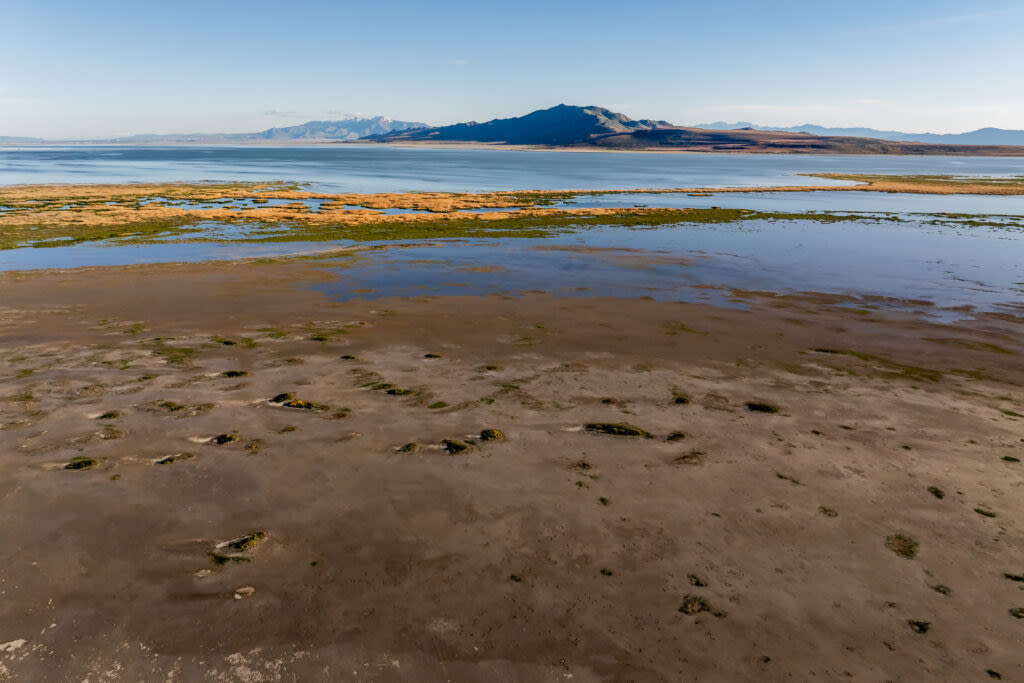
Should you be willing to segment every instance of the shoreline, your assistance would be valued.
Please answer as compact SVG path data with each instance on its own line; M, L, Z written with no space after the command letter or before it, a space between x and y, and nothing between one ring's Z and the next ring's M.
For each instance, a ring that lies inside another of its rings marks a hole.
M469 142L454 141L448 142L380 142L329 140L254 140L250 141L191 142L177 141L155 142L58 142L1 144L0 148L93 147L323 147L351 146L371 148L376 147L388 147L412 149L447 149L488 150L539 152L563 152L629 154L659 154L756 156L889 157L1024 158L1024 149L1001 153L979 154L958 153L954 154L893 153L858 153L824 152L820 150L794 151L673 149L660 147L612 148L589 146L512 145L501 143Z

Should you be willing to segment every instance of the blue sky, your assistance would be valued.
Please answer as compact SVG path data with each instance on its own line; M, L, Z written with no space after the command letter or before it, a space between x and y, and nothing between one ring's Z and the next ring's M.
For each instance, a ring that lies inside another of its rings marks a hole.
M658 118L681 124L740 119L762 124L860 125L912 131L957 132L987 125L1024 129L1024 1L899 0L846 2L815 0L684 2L600 0L385 2L222 0L155 2L112 0L0 0L0 135L59 137L119 135L148 132L242 132L359 112L439 124L514 115L559 103L604 105L637 118Z

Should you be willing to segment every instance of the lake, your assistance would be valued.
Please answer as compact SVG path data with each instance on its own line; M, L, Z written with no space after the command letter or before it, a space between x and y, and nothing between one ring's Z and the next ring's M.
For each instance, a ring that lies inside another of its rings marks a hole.
M172 181L267 181L282 180L313 183L312 190L363 193L421 191L479 192L494 190L549 189L614 189L692 187L751 187L779 185L823 185L839 183L822 179L801 178L796 174L822 172L900 174L1024 175L1024 159L987 157L787 155L738 155L580 152L409 148L344 144L309 146L152 146L0 147L0 184L165 182Z
M807 220L749 221L726 224L694 224L642 229L607 226L529 239L420 240L326 263L337 279L318 287L334 298L513 292L538 288L566 295L650 296L663 300L728 302L729 288L793 292L810 291L924 300L939 308L1014 311L1024 305L1024 196L942 196L822 191L806 193L736 193L703 197L639 194L584 196L571 201L573 206L721 207L793 212L856 212L858 220L829 223ZM341 145L298 147L147 147L105 146L0 148L0 184L196 181L290 181L311 183L310 189L329 192L476 191L524 189L599 189L694 187L758 187L793 184L838 184L797 174L819 172L1000 176L1024 174L1024 160L1010 158L763 155L714 155L437 149ZM251 243L239 238L206 243L183 243L170 240L131 246L111 242L0 251L0 270L214 260L307 253L354 243L343 239L321 242ZM1001 216L992 227L940 220L943 213Z

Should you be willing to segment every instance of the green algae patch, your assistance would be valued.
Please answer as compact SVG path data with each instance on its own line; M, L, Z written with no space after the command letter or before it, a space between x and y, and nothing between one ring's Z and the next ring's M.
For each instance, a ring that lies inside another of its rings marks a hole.
M263 530L258 530L248 534L217 544L210 554L211 559L217 564L221 565L231 562L246 562L251 561L250 554L268 539L269 533Z
M96 458L82 456L78 456L73 458L61 468L65 470L77 471L94 469L99 466L100 460Z
M117 224L83 225L47 224L41 221L31 226L31 230L25 226L0 225L0 250L26 247L41 248L57 248L93 242L115 241L119 244L136 243L155 238L165 239L171 236L184 236L191 233L198 234L199 228L194 225L196 221L192 218L176 218L160 220L138 220Z
M148 341L152 352L166 362L171 365L182 367L190 367L198 349L190 347L169 345L168 342L175 340L172 338L154 338Z
M471 449L471 446L465 443L456 440L446 439L441 442L442 448L450 455L460 455L468 453Z
M840 349L812 349L818 353L848 356L874 365L882 377L894 379L901 379L913 381L940 382L944 376L943 372L931 369L899 363L877 355L850 350Z
M924 341L939 344L959 347L977 351L984 351L997 354L1012 355L1014 352L995 344L966 339L952 338L923 338Z
M300 399L295 399L282 403L283 407L319 411L325 411L329 409L328 406Z
M922 635L927 633L931 627L931 623L926 621L912 620L908 620L908 624L913 632Z
M259 530L232 540L217 545L218 549L222 549L228 552L245 552L254 549L268 538L268 532Z
M219 344L225 346L240 346L244 348L255 348L257 345L256 341L247 337L242 337L236 340L237 339L228 338L217 335L210 339L210 344Z
M648 439L654 438L652 434L627 423L587 423L584 428L587 432L619 436L642 437Z
M503 433L499 429L489 428L481 431L479 437L481 441L491 441L502 440L505 438Z
M908 536L901 534L894 534L886 537L886 546L888 549L904 559L913 559L917 554L919 547L918 542Z
M269 399L269 403L288 408L314 411L321 412L330 410L329 406L298 398L291 393L281 393Z

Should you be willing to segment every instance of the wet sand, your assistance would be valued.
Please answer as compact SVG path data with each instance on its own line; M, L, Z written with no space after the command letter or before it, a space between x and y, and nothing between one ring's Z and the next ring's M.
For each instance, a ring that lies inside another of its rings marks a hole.
M628 299L563 299L549 294L332 302L306 287L331 277L316 262L109 268L0 277L0 680L732 681L741 680L1019 680L1024 674L1024 553L1024 389L1020 318L988 315L951 325L834 304L834 297L747 295L750 311ZM593 423L633 425L648 437L588 432ZM444 439L470 447L449 455ZM503 439L481 440L486 429L501 430Z

